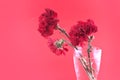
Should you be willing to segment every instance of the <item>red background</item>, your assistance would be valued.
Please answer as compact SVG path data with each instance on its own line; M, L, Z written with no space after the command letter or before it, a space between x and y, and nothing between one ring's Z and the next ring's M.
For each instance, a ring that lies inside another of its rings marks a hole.
M53 54L50 50L47 45L47 40L42 37L41 36L37 30L38 26L38 18L40 14L44 11L44 8L50 8L55 10L58 14L60 21L60 25L64 27L67 30L69 30L71 25L75 24L78 20L85 20L89 18L93 19L98 26L99 30L97 34L93 44L98 47L102 48L103 51L101 68L98 80L120 80L119 74L120 70L119 55L120 55L119 46L120 37L119 39L120 30L119 32L120 26L120 1L118 0L1 0L0 3L0 80L76 80L75 75L73 64L72 53L73 55L73 51L72 49L68 52L66 56L59 56L59 57Z

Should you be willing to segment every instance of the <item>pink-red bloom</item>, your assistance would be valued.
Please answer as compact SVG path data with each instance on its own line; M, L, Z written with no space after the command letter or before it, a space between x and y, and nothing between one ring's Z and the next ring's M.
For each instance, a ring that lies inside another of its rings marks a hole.
M93 33L97 32L97 26L94 24L93 20L88 19L86 23L85 21L85 27L84 28L85 32L87 35L91 35Z
M45 11L44 13L40 15L39 20L39 26L38 30L41 34L43 37L47 37L53 34L54 30L55 29L56 29L58 21L59 21L57 18L57 13L50 9L45 9L46 13Z
M60 40L52 40L52 39L50 39L48 40L48 45L52 52L55 53L56 55L61 55L64 54L65 55L65 51L68 51L68 49L67 48L65 48L68 45L63 42L63 43L60 43ZM60 43L60 44L59 43Z
M97 27L95 26L93 21L89 19L89 20L86 21L88 22L79 21L76 25L72 26L72 27L69 33L70 37L70 39L71 43L75 46L80 45L78 44L82 45L83 43L84 42L88 40L88 36L92 34L93 33L97 32Z

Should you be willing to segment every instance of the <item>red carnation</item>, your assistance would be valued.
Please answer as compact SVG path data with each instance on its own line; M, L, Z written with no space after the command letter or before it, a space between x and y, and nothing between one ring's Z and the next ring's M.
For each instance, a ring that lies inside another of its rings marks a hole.
M69 33L70 37L70 39L71 43L75 46L80 45L78 44L82 45L83 43L84 42L88 40L88 36L92 34L93 33L97 32L97 27L95 26L93 21L89 19L89 20L86 21L88 22L79 21L76 25L72 26L72 27Z
M92 20L88 19L86 23L85 21L85 28L84 26L85 30L84 28L86 34L88 35L92 35L90 34L97 32L97 27Z
M56 29L58 21L59 21L57 18L57 13L50 9L45 9L46 13L45 11L39 18L39 26L38 30L41 34L42 36L47 37L53 34L54 29Z
M60 40L55 40L49 39L48 44L48 45L52 52L56 54L56 55L60 55L64 54L65 56L65 51L68 51L68 49L64 47L68 45L63 42L62 43L62 39Z
M80 41L82 44L82 42L87 40L87 35L85 33L84 26L85 26L84 22L80 21L75 25L73 26L72 27L69 33L70 37L70 40L73 45L76 46L80 44Z

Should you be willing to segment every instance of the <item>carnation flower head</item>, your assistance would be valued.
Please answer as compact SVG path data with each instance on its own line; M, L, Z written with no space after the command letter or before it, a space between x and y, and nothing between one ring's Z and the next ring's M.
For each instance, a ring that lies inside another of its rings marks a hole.
M85 21L85 27L84 28L85 32L87 35L91 35L93 33L97 32L97 30L98 30L96 25L94 24L93 20L89 19L88 19L86 23Z
M48 45L52 52L56 54L56 55L60 55L64 54L65 56L65 51L68 51L67 47L66 49L67 43L66 45L63 39L58 40L54 40L50 38L48 41Z
M57 24L59 21L57 18L57 13L52 10L47 8L46 10L45 8L45 12L40 15L39 20L39 26L38 30L41 34L43 37L47 37L53 34L54 30L55 28L56 30Z
M73 45L76 46L80 44L81 46L85 43L84 42L88 41L88 36L89 36L93 33L97 32L97 27L95 26L93 21L89 19L88 18L87 22L79 21L76 25L72 26L69 33L70 37L70 40Z

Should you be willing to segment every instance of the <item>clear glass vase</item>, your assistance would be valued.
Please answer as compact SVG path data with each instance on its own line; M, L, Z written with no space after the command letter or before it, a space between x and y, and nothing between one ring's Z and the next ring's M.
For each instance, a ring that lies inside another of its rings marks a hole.
M82 57L86 60L87 63L88 60L87 55L83 54L85 53L82 47L78 47L78 50L75 50L74 55L73 53L73 58L74 66L76 77L77 80L97 80L97 77L99 73L101 60L102 50L99 48L94 47L92 48L92 52L90 53L91 59L90 57L91 63L91 65L94 72L93 74L95 78L96 79L90 79L88 75L83 67L83 66L80 60L80 54L82 54L82 55L87 57Z

